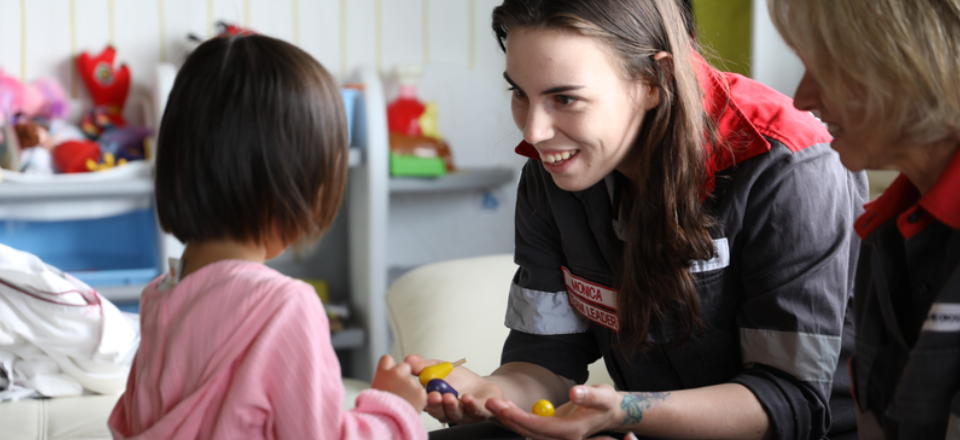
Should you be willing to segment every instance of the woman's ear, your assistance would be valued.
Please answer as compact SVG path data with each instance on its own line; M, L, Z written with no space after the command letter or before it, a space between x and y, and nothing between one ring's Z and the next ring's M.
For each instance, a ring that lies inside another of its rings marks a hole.
M658 65L661 70L665 74L665 79L668 83L672 79L673 73L673 60L672 55L668 52L664 51L660 51L652 56L652 58Z
M643 92L642 97L642 106L645 112L657 107L660 103L661 97L661 90L644 81L641 86ZM671 54L665 51L660 51L652 56L653 61L658 64L659 69L663 75L663 84L668 84L672 81L673 59Z

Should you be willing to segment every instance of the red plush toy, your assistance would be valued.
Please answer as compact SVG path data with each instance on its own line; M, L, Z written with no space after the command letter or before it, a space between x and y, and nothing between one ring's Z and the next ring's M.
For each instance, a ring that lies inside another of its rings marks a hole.
M101 155L101 151L99 146L96 142L84 140L72 140L59 144L53 151L53 162L60 171L64 173L72 173L87 172L91 170L87 167L87 160L91 160L96 163L100 161Z
M98 56L92 57L86 52L80 54L75 61L78 73L88 90L92 98L94 106L106 108L106 113L113 126L122 126L126 124L122 116L122 111L129 91L131 78L127 65L122 65L118 68L114 68L115 49L108 45Z

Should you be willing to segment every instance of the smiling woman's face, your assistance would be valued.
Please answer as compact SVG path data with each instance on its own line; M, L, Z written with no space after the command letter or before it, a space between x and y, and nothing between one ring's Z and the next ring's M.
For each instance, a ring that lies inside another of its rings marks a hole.
M801 110L814 112L827 126L833 138L831 146L838 154L843 165L851 171L859 171L867 169L880 170L897 169L897 164L903 160L904 152L908 149L906 144L894 140L889 134L885 135L882 127L863 123L865 117L863 111L849 110L839 104L825 93L819 81L808 67L794 93L794 106Z
M559 187L568 191L579 191L593 186L615 169L622 167L638 134L645 112L659 104L659 95L642 82L626 80L612 60L611 51L596 39L569 32L536 28L511 29L506 42L506 66L505 77L514 89L511 107L515 123L522 132L524 140L536 148L545 167Z

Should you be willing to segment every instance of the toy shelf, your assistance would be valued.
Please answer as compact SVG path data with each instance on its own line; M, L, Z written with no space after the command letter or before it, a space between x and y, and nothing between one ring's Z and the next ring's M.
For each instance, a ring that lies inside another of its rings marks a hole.
M146 283L161 273L162 250L153 207L152 163L147 162L133 162L125 166L101 172L70 175L36 176L5 172L0 183L0 243L35 254L47 263L70 273L96 289L109 288L136 290L135 299Z
M352 79L360 85L361 91L353 111L355 124L350 131L355 134L353 144L362 149L363 157L359 165L351 169L346 200L346 221L348 225L350 304L356 321L367 333L364 345L357 349L351 363L350 374L359 379L370 380L377 361L381 355L388 353L390 340L385 303L385 294L391 278L388 263L388 222L390 211L391 195L424 194L491 189L510 182L514 179L514 170L507 168L465 168L441 177L431 178L389 177L389 139L387 127L385 94L379 74L372 68L359 69Z
M438 177L419 178L413 177L395 177L390 179L390 193L399 193L440 192L474 190L494 188L507 183L513 179L513 170L509 168L493 167L495 168L473 168L459 169L454 172Z
M63 199L119 197L151 197L153 190L153 183L151 178L137 178L119 182L113 181L103 181L70 183L66 184L58 182L42 183L6 183L0 184L0 202L33 202Z
M359 166L363 160L363 153L361 148L355 147L351 147L349 154L349 167L352 168Z
M355 327L349 327L332 334L331 340L334 348L338 350L349 349L359 349L363 347L366 339L366 333L363 328Z

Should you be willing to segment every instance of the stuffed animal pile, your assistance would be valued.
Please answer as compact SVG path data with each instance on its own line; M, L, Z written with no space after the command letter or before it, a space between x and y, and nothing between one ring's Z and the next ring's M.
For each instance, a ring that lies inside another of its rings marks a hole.
M134 160L146 159L145 141L152 133L146 128L128 125L122 114L131 84L130 72L127 66L114 67L115 49L108 46L99 55L91 56L85 52L80 54L75 61L77 71L90 95L92 107L84 112L78 125L67 121L69 102L60 84L50 78L40 78L26 85L0 70L0 168L31 174L77 173L103 170Z

